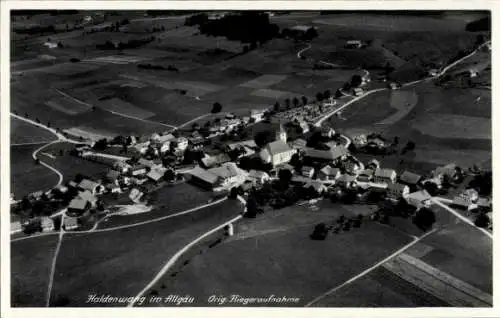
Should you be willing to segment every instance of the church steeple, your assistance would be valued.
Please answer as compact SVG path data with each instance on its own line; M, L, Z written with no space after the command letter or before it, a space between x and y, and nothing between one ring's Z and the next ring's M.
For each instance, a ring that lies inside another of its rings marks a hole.
M276 140L280 140L284 142L285 144L287 141L287 133L282 124L280 124L279 128L280 129L276 131Z

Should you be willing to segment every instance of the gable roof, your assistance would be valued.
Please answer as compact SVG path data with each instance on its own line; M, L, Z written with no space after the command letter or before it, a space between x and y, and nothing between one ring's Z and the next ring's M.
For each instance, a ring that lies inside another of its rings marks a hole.
M68 207L70 209L81 210L85 210L87 206L88 201L78 197L71 200L71 201Z
M430 194L425 190L420 190L422 191L413 192L408 195L408 199L412 199L417 200L421 202L426 200L430 200L432 198Z
M149 173L148 172L146 176L151 179L155 181L156 181L160 180L163 176L163 173L160 173L162 172L156 169L152 169Z
M395 170L391 169L383 168L377 168L375 172L375 177L387 178L391 178L396 175L396 174Z
M240 175L244 172L242 169L238 168L236 164L232 162L228 162L218 167L207 170L214 175L215 175L224 179L229 178Z
M287 152L291 150L292 150L286 143L281 140L278 140L267 144L263 150L268 151L271 156L277 155L278 154Z
M213 184L217 182L218 178L219 177L215 175L208 170L206 170L198 166L194 167L189 173L191 175L195 177L208 183Z
M405 189L409 189L407 185L404 185L400 183L391 183L388 185L388 189L390 190L394 190L399 192L403 192Z
M421 176L417 174L408 171L404 171L400 176L400 181L403 182L410 184L417 184L421 178Z
M333 176L337 175L340 171L340 169L338 168L330 167L332 166L328 165L324 167L319 171L322 173L328 176Z
M269 174L266 173L266 172L258 170L250 170L248 176L252 178L261 178L266 177L264 178L269 178Z
M65 216L64 219L64 224L65 226L72 225L78 225L78 219L75 217Z
M106 175L107 178L113 181L114 181L120 177L120 172L119 172L115 170L110 170Z
M94 181L92 181L88 179L84 179L78 184L78 188L79 187L83 189L93 191L96 187L100 185L100 184Z
M347 154L348 152L346 148L342 146L339 146L332 149L326 150L318 150L310 147L306 148L306 156L319 159L332 160L334 160Z
M97 199L90 191L87 190L79 192L78 197L91 203L95 203L97 200Z

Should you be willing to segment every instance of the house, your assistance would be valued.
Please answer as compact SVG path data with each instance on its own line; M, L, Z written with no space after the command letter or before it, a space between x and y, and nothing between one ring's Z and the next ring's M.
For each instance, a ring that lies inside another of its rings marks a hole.
M140 175L142 176L133 177L131 180L131 182L135 185L141 185L145 183L149 180L146 176L147 175Z
M77 197L72 200L71 200L67 209L68 213L76 215L81 215L87 211L91 206L90 202L80 197Z
M89 202L91 207L95 207L97 204L97 199L90 191L86 190L87 191L83 191L79 192L78 197Z
M116 170L111 170L107 172L106 176L106 180L111 183L116 184L118 184L120 176L121 176L120 172Z
M396 90L400 87L399 86L397 83L393 82L390 82L392 83L389 83L389 88L392 90Z
M305 156L313 159L327 161L331 162L337 160L344 160L347 156L348 151L345 147L341 146L332 149L324 150L320 150L308 147L306 148L305 152Z
M63 225L65 230L71 230L75 229L79 227L78 223L78 219L75 217L65 216L64 218Z
M263 171L254 170L250 170L248 175L247 178L251 181L256 184L263 184L268 181L270 180L270 175Z
M438 167L432 172L432 178L435 182L436 184L441 185L445 177L452 179L456 176L456 168L457 168L456 164L452 163L451 163L444 166Z
M164 173L165 172L160 169L153 169L145 175L145 176L154 182L159 182L163 177Z
M354 136L353 143L357 146L362 146L366 145L367 141L367 139L366 135L362 134L355 137Z
M255 122L259 122L263 120L265 116L266 110L264 109L257 110L255 109L250 111L250 118L252 118Z
M140 200L144 195L145 194L136 188L134 188L130 191L129 196L129 197L133 202L138 203L140 202Z
M108 184L106 187L107 191L111 193L121 193L122 191L120 186L116 184Z
M489 198L479 198L477 202L477 207L482 210L485 211L491 211L492 208L491 201Z
M289 146L294 149L298 151L302 151L306 148L307 144L307 141L303 139L299 138L289 143Z
M356 87L357 88L353 88L353 92L354 96L360 96L364 94L362 93L364 93L362 88Z
M204 147L204 143L205 141L203 137L198 137L194 138L191 138L189 141L190 145L189 145L192 150L196 151L200 150Z
M224 153L220 153L218 154L213 156L207 155L203 158L202 157L201 161L204 167L208 169L209 168L231 161L231 159L228 154Z
M408 186L413 187L415 188L422 178L422 176L408 171L404 171L400 176L399 179L400 183L408 185Z
M76 183L76 182L72 180L68 182L68 187L74 188L78 188L78 183Z
M153 162L155 161L144 159L145 158L140 158L138 161L138 165L147 167L147 168L151 169L157 165Z
M197 166L188 173L190 177L190 182L195 184L203 188L211 190L214 188L218 180L218 177L207 170Z
M468 75L470 78L474 78L478 76L478 71L475 69L469 69L468 71Z
M430 69L428 73L430 76L437 76L439 73L440 72L436 69Z
M11 222L10 229L11 234L21 232L23 229L22 225L20 220L16 220L16 221Z
M42 196L44 194L43 191L37 191L32 193L28 196L31 198L35 200L39 200Z
M113 168L121 173L127 173L131 167L132 166L124 161L118 160L120 161L116 161L113 165Z
M187 149L188 145L188 139L184 137L180 137L176 139L176 145L175 150L178 151L185 151Z
M477 208L477 204L469 200L465 197L459 195L459 196L454 197L452 204L455 206L469 210L471 210Z
M341 165L347 173L355 175L359 174L362 170L364 170L364 164L352 156L347 156L346 159L341 162Z
M379 183L386 183L388 184L393 183L396 181L397 175L396 171L392 169L383 169L379 168L375 170L374 177L374 182Z
M387 189L387 194L388 198L395 200L397 200L401 198L405 198L409 195L410 191L409 187L406 185L398 183L389 183Z
M356 179L354 176L346 174L342 174L337 180L337 184L344 187L349 188L354 187L356 184Z
M425 190L420 190L422 191L413 192L408 194L406 198L407 202L411 205L418 209L422 208L423 207L429 207L431 204L431 200L432 198L430 194Z
M306 122L302 120L301 119L298 123L298 125L303 135L304 134L305 134L309 132L310 131L309 126L310 125Z
M330 139L334 137L336 132L335 131L334 129L327 127L323 127L321 130L321 136L325 138L329 138Z
M130 172L132 176L138 176L143 175L147 173L147 166L141 165L135 165L137 166L133 166L130 170Z
M374 172L376 172L372 169L364 169L359 173L357 177L357 181L364 182L370 182L373 178Z
M42 217L41 220L41 224L42 232L49 232L54 231L55 227L54 226L54 222L51 218L47 217Z
M328 188L324 184L320 182L316 182L312 181L313 182L309 182L303 187L312 189L319 195L321 195L327 192L328 192Z
M217 184L221 187L225 187L236 184L240 184L244 182L248 174L247 172L239 168L234 162L229 162L224 164L219 167L209 169L208 171L212 174L218 177Z
M58 47L58 44L54 42L46 42L42 45L50 49L53 49Z
M345 48L352 48L357 49L362 47L362 41L358 40L347 40L345 44Z
M286 141L281 140L277 140L266 145L260 152L260 157L265 163L270 163L274 166L289 162L294 154L296 153L296 149L290 148L286 143Z
M341 176L340 169L338 168L334 168L329 165L327 165L321 169L320 170L318 173L318 177L320 180L327 181L332 181L337 179Z
M313 167L305 166L303 168L302 166L301 172L304 177L311 178L314 174L314 169Z

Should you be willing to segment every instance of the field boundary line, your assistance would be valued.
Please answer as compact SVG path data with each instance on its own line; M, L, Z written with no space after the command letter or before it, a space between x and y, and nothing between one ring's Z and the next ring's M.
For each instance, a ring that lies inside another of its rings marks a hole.
M63 213L61 218L61 222L60 229L58 237L58 241L54 255L52 261L51 270L49 278L49 283L47 288L46 303L46 307L50 307L50 302L53 284L56 266L58 254L59 254L63 239L64 234L65 232L63 228L64 224L64 213Z
M137 299L144 295L144 293L156 284L164 275L175 263L180 257L192 247L205 238L218 231L222 229L226 226L235 222L239 220L244 216L239 215L238 216L229 220L206 232L196 238L186 245L170 258L164 266L157 274L153 279L153 280L149 282L147 286L142 289L132 300L126 307L133 307Z
M305 307L309 307L314 304L326 297L334 293L345 286L368 274L385 263L396 257L429 235L437 231L437 227L419 237L414 239L414 240L391 254L374 265L363 271L357 275L349 279L343 283L331 289L317 297L312 300L305 305Z

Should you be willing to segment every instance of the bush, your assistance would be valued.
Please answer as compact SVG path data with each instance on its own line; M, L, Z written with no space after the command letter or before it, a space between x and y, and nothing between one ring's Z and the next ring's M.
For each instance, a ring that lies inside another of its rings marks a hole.
M427 230L431 228L435 222L436 221L435 214L433 211L427 208L421 208L416 214L413 221L416 226L423 230Z

